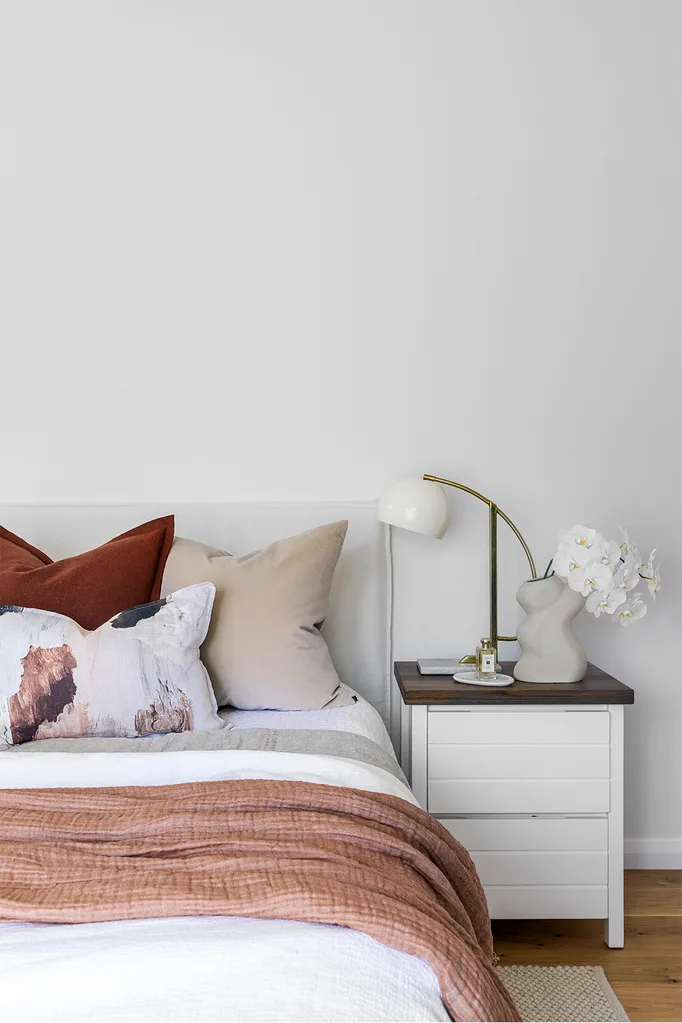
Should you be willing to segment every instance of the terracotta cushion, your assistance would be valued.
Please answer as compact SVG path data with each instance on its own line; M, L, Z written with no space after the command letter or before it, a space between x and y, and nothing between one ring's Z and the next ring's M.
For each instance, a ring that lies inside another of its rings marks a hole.
M95 549L79 555L54 562L44 553L17 536L0 526L0 604L41 609L65 615L87 630L94 630L124 610L159 599L164 568L172 544L174 532L174 516L170 515L135 527Z

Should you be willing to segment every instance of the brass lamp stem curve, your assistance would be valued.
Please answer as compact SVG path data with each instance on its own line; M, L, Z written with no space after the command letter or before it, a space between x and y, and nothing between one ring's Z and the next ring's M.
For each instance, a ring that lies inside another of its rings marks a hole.
M537 575L534 561L527 543L514 523L496 504L484 495L461 483L429 474L424 474L423 479L461 490L475 497L488 506L489 510L490 563L490 637L493 647L497 650L497 641L514 641L516 636L499 636L497 630L497 517L502 518L509 526L519 541L526 555L533 579Z

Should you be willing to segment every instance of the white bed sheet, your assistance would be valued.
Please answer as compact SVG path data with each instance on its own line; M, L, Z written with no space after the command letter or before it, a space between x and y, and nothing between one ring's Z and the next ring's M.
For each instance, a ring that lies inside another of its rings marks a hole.
M194 917L73 925L1 924L0 989L0 1019L8 1021L75 1021L135 1021L223 1021L295 1021L299 1023L379 1021L448 1021L434 973L424 961L389 948L360 932L334 926L285 921L218 917Z
M173 752L105 753L82 752L68 753L59 752L33 753L29 756L0 753L0 788L42 788L180 784L185 782L216 781L245 778L258 778L307 781L312 783L342 786L399 796L418 805L410 790L397 778L382 768L339 757L271 751L243 750L186 750Z
M334 730L354 733L370 738L388 752L394 753L391 741L381 716L371 704L349 687L342 684L341 688L357 701L344 706L308 711L243 711L226 708L218 712L220 717L233 727Z
M0 924L0 1019L16 1021L140 1021L311 1021L448 1021L434 973L424 961L392 949L359 932L339 927L286 921L215 917L192 917L74 925ZM0 753L0 787L41 787L180 783L184 781L252 777L303 780L389 793L416 803L408 788L386 770L347 759L315 755L239 750L152 753L33 753L26 757ZM234 727L303 727L357 731L385 745L389 740L380 716L361 698L349 707L291 715L278 712L227 712Z

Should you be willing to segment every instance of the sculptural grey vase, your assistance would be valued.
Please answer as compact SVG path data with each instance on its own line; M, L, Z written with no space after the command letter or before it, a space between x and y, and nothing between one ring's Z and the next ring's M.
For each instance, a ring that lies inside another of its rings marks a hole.
M517 634L523 653L514 670L514 678L520 681L536 683L576 682L584 678L587 666L586 654L572 629L572 621L585 605L585 597L569 588L557 575L546 578L525 581L518 590L517 599L526 613L525 617L518 627Z

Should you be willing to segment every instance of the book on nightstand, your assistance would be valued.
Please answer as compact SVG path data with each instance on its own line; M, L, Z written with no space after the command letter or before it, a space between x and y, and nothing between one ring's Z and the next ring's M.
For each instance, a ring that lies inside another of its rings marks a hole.
M421 658L417 660L418 669L421 674L432 675L452 675L456 672L475 668L475 664L462 664L460 658Z

